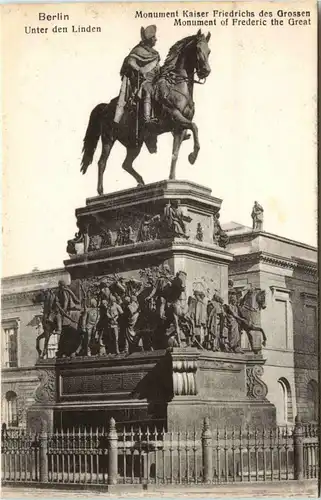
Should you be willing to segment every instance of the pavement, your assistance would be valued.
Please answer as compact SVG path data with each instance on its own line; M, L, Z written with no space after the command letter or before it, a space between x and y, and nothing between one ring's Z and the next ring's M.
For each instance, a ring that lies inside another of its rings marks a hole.
M318 481L311 480L307 481L284 481L277 483L270 483L232 484L190 487L175 487L171 486L161 487L152 486L147 491L140 488L124 488L121 484L111 488L89 489L83 489L77 488L67 489L62 487L56 488L38 488L26 486L3 486L1 490L1 498L19 499L26 498L41 498L45 499L54 498L73 498L75 497L97 499L102 497L121 498L181 498L185 497L194 498L303 498L319 498L318 493Z

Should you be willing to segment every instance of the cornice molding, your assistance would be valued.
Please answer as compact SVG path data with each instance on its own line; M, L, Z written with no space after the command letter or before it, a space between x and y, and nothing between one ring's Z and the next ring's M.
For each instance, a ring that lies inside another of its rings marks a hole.
M228 236L229 235L230 243L234 242L243 241L249 241L254 239L258 237L258 236L278 241L296 246L302 248L314 251L317 255L317 247L295 240L278 235L264 231L259 231L247 230L249 231L240 232L236 234L230 234L233 231L227 231Z
M21 274L3 277L2 279L2 283L4 284L8 284L11 282L15 282L15 281L19 282L24 279L27 279L31 277L34 279L38 278L39 279L56 276L58 276L61 274L68 274L65 269L64 267L60 268L52 269L40 271L36 271L28 273Z
M251 262L256 263L263 263L272 265L278 267L289 269L300 269L304 271L308 274L317 275L317 263L310 262L302 260L303 259L297 260L290 258L282 257L278 255L270 254L266 252L261 251L259 252L255 252L242 255L235 255L234 258L235 263Z

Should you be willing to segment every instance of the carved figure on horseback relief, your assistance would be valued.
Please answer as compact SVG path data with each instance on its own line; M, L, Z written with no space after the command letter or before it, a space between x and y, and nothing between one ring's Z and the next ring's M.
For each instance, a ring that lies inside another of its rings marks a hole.
M126 148L127 152L122 168L134 177L138 185L144 185L143 177L133 168L133 163L140 153L144 143L151 154L157 153L157 136L166 133L172 133L173 141L169 178L176 179L176 165L182 142L190 138L190 130L193 138L193 148L188 157L189 163L194 164L198 156L200 145L197 125L193 120L195 109L193 97L195 83L204 83L211 72L209 61L210 50L209 45L211 34L206 35L199 31L176 42L169 50L164 64L160 66L160 56L155 47L157 40L157 26L141 27L141 41L126 55L120 70L121 83L119 95L111 100L108 104L104 103L99 104L92 110L84 140L81 171L84 175L92 161L99 139L102 141L102 150L98 165L98 181L97 190L99 195L104 194L103 177L109 155L117 140Z

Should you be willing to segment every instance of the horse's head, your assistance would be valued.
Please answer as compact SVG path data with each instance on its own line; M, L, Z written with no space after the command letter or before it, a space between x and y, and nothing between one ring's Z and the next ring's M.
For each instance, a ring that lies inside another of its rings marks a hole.
M256 296L256 300L258 305L259 310L267 308L266 307L266 291L261 289L257 292Z
M208 60L210 51L208 43L212 34L208 33L206 36L199 30L196 35L189 36L182 39L175 43L170 49L162 68L162 72L165 73L178 69L184 68L189 75L193 75L195 69L199 79L207 78L211 71Z
M185 290L186 286L186 282L187 274L183 271L178 271L176 274L175 278L176 284L179 284L179 286L182 291Z
M210 54L210 50L208 45L211 35L210 31L206 36L200 32L202 31L200 29L197 33L195 41L196 41L196 72L199 79L204 79L210 74L211 70L208 60Z
M265 309L266 307L265 299L266 299L266 291L258 288L255 288L250 285L250 287L240 301L240 305L242 305L253 311L258 310Z

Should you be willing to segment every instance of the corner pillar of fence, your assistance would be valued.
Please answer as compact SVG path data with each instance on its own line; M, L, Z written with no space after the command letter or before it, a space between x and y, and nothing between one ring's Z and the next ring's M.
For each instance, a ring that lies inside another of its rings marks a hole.
M304 476L304 469L303 446L303 438L304 436L303 431L303 427L299 417L296 415L295 421L295 425L293 433L294 460L294 480L302 480Z
M41 430L39 437L39 478L41 483L48 483L48 440L47 427L44 422L44 426L43 424Z
M112 485L117 484L118 468L118 437L116 429L116 423L114 418L111 418L109 422L108 441L108 484Z
M204 420L202 435L201 440L202 438L202 450L203 472L203 483L211 483L212 481L213 470L212 463L212 433L210 427L210 422L208 416Z

